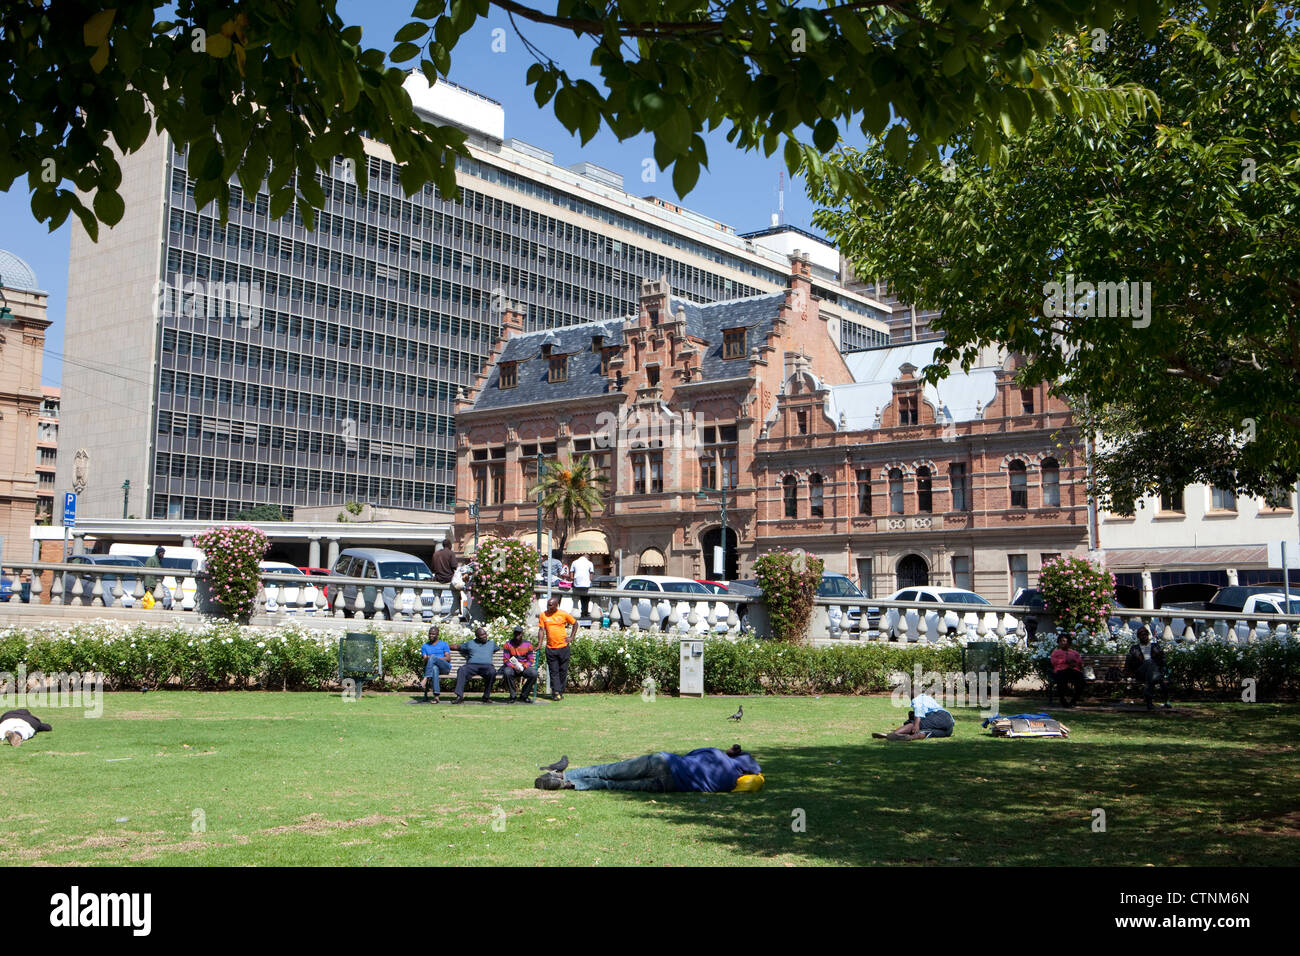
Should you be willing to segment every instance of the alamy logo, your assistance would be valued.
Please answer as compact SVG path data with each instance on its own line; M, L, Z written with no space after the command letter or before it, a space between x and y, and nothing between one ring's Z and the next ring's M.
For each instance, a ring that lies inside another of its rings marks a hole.
M87 711L86 718L99 718L103 712L103 672L62 672L46 674L40 671L27 672L25 664L19 663L16 674L0 670L0 712L14 709L81 708Z
M923 672L920 664L915 664L913 673L899 672L891 675L892 690L891 705L901 708L908 707L915 696L925 695L935 699L944 709L975 706L980 708L986 717L998 713L1000 677L997 671L961 672Z
M149 936L151 929L151 893L82 893L77 885L73 885L68 893L55 893L50 900L51 905L50 924L54 927L130 927L134 936Z
M173 274L170 281L159 281L154 284L153 317L172 316L195 318L231 318L239 320L243 328L258 328L264 303L261 285L257 283L207 281L188 279Z
M1133 318L1133 328L1144 328L1150 325L1152 302L1151 282L1077 282L1073 273L1068 273L1065 282L1049 281L1043 285L1044 302L1043 315L1049 318L1074 317Z

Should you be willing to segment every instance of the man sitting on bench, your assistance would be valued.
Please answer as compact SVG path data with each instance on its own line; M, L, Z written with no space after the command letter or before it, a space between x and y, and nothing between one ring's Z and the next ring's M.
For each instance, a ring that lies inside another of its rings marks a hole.
M493 665L493 657L499 646L493 641L488 640L488 633L482 626L476 629L474 640L460 645L457 649L468 658L459 666L456 680L454 704L464 704L464 691L467 680L473 676L483 677L485 687L482 702L491 704L491 693L497 670Z
M1063 707L1073 707L1078 701L1084 686L1082 656L1070 646L1071 641L1068 635L1063 634L1058 636L1056 649L1051 652L1050 659L1052 670L1052 680Z
M1149 629L1145 625L1137 631L1137 643L1131 646L1126 657L1125 670L1136 677L1144 685L1144 697L1147 710L1153 710L1154 686L1157 682L1161 685L1164 698L1164 708L1171 708L1168 683L1165 677L1164 667L1165 663L1163 651L1158 644L1152 643Z

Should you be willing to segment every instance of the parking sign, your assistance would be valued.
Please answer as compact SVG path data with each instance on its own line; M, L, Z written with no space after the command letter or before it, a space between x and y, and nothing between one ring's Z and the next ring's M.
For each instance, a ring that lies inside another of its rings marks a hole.
M75 527L77 497L75 493L69 492L65 494L65 502L63 518L63 527L68 528Z

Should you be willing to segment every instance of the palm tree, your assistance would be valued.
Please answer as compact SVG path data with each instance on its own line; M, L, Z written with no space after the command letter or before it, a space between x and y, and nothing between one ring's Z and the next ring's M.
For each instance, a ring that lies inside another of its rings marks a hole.
M609 481L596 470L588 454L566 463L558 461L547 461L539 483L529 490L530 499L541 491L543 511L551 517L561 554L570 533L581 518L590 518L595 511L603 507L603 488Z

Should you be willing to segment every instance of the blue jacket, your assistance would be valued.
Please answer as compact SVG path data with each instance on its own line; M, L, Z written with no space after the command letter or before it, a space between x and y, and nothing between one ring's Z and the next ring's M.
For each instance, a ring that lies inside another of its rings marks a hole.
M747 752L736 759L717 748L699 748L685 755L667 754L677 791L716 792L728 792L733 791L740 776L761 773L761 768Z

